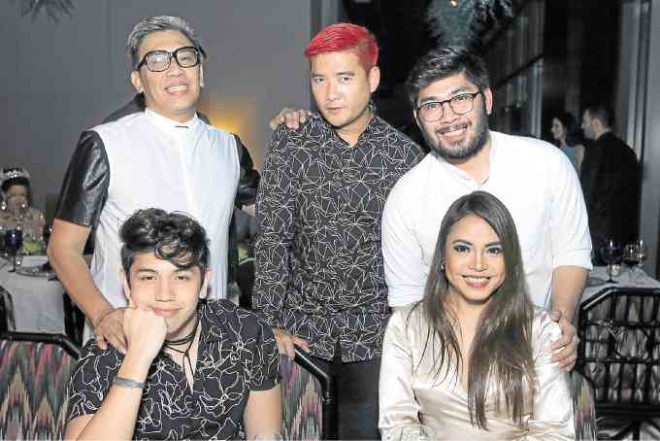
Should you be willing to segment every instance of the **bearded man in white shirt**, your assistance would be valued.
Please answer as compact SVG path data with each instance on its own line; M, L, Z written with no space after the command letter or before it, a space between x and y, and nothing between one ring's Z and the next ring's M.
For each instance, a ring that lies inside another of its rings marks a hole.
M537 306L551 308L561 313L560 325L564 335L555 345L555 358L565 370L571 368L575 363L577 343L574 329L570 324L591 267L591 244L584 200L578 179L569 161L556 147L539 140L507 135L489 130L487 119L492 110L493 97L485 64L480 58L462 49L444 48L432 51L419 60L408 77L407 87L415 118L431 151L426 158L400 179L388 197L383 216L382 241L389 306L398 307L420 300L423 293L441 222L448 207L461 196L479 190L490 192L503 201L513 216L521 243L525 273L531 297Z
M101 348L109 343L121 352L126 351L126 339L122 327L125 302L120 281L120 251L119 226L136 210L152 207L188 213L201 223L209 234L211 254L211 298L225 298L228 230L239 176L238 139L233 135L208 125L197 116L196 109L203 83L204 50L191 27L180 17L159 16L146 19L137 24L128 38L127 47L132 69L130 79L136 91L144 95L146 109L95 127L82 133L63 182L48 251L49 260L73 301L83 310ZM83 257L84 245L93 230L95 235L95 248L90 270ZM87 328L85 338L90 337L91 329Z

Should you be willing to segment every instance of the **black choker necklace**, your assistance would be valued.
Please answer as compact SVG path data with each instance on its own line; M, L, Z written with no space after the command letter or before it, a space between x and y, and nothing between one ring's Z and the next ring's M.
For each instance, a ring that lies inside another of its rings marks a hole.
M183 354L183 364L184 376L186 369L186 360L192 376L194 372L189 353L196 335L200 320L199 315L198 316L194 328L191 333L179 339L173 340L165 340L164 345L167 348L173 351L178 353ZM189 344L185 350L181 350L174 347L175 346L179 346L185 344Z

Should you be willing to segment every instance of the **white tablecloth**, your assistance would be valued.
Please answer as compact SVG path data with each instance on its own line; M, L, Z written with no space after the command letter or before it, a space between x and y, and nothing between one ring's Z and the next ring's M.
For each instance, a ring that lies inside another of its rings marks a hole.
M588 283L581 298L582 303L594 295L606 288L613 287L618 287L625 288L629 287L642 288L660 288L660 281L656 280L649 276L641 269L636 269L631 279L627 268L622 267L618 276L613 277L617 284L605 283L608 278L605 266L598 266L593 269L589 275Z
M32 277L9 272L13 266L5 260L0 258L0 285L8 297L6 301L8 309L13 316L9 320L10 330L22 332L59 333L65 333L64 321L63 298L64 289L58 280L49 281L46 277ZM25 267L43 264L47 261L46 256L25 256L22 265Z

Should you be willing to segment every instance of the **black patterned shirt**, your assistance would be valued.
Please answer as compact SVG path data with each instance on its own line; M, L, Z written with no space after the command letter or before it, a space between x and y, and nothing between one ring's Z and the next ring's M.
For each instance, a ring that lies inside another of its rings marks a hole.
M282 127L274 133L262 175L257 201L257 218L260 230L256 246L256 271L254 305L274 327L282 327L310 342L313 355L326 359L332 359L338 344L344 362L369 360L380 356L384 330L389 314L381 248L381 219L384 205L389 192L398 179L423 157L421 148L377 116L372 119L353 147L340 138L329 124L318 115L314 116L296 132Z
M226 300L216 300L201 306L201 335L192 392L187 383L183 369L162 351L152 364L143 393L133 439L244 439L243 414L251 390L269 390L277 384L279 357L271 329L253 313L239 308ZM92 339L86 344L69 384L67 420L97 412L109 390L123 360L123 356L112 348L102 351Z

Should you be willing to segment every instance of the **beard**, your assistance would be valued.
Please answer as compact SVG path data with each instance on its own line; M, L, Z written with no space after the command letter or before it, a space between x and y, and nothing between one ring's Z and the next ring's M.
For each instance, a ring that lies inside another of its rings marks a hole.
M443 141L437 138L435 133L429 133L425 127L422 132L427 144L434 153L447 160L452 161L464 161L473 157L484 148L489 138L489 130L485 113L486 112L482 110L474 128L474 133L469 139L451 143L447 146ZM469 123L458 123L451 126L450 130L462 128L467 126L468 131L471 127Z

